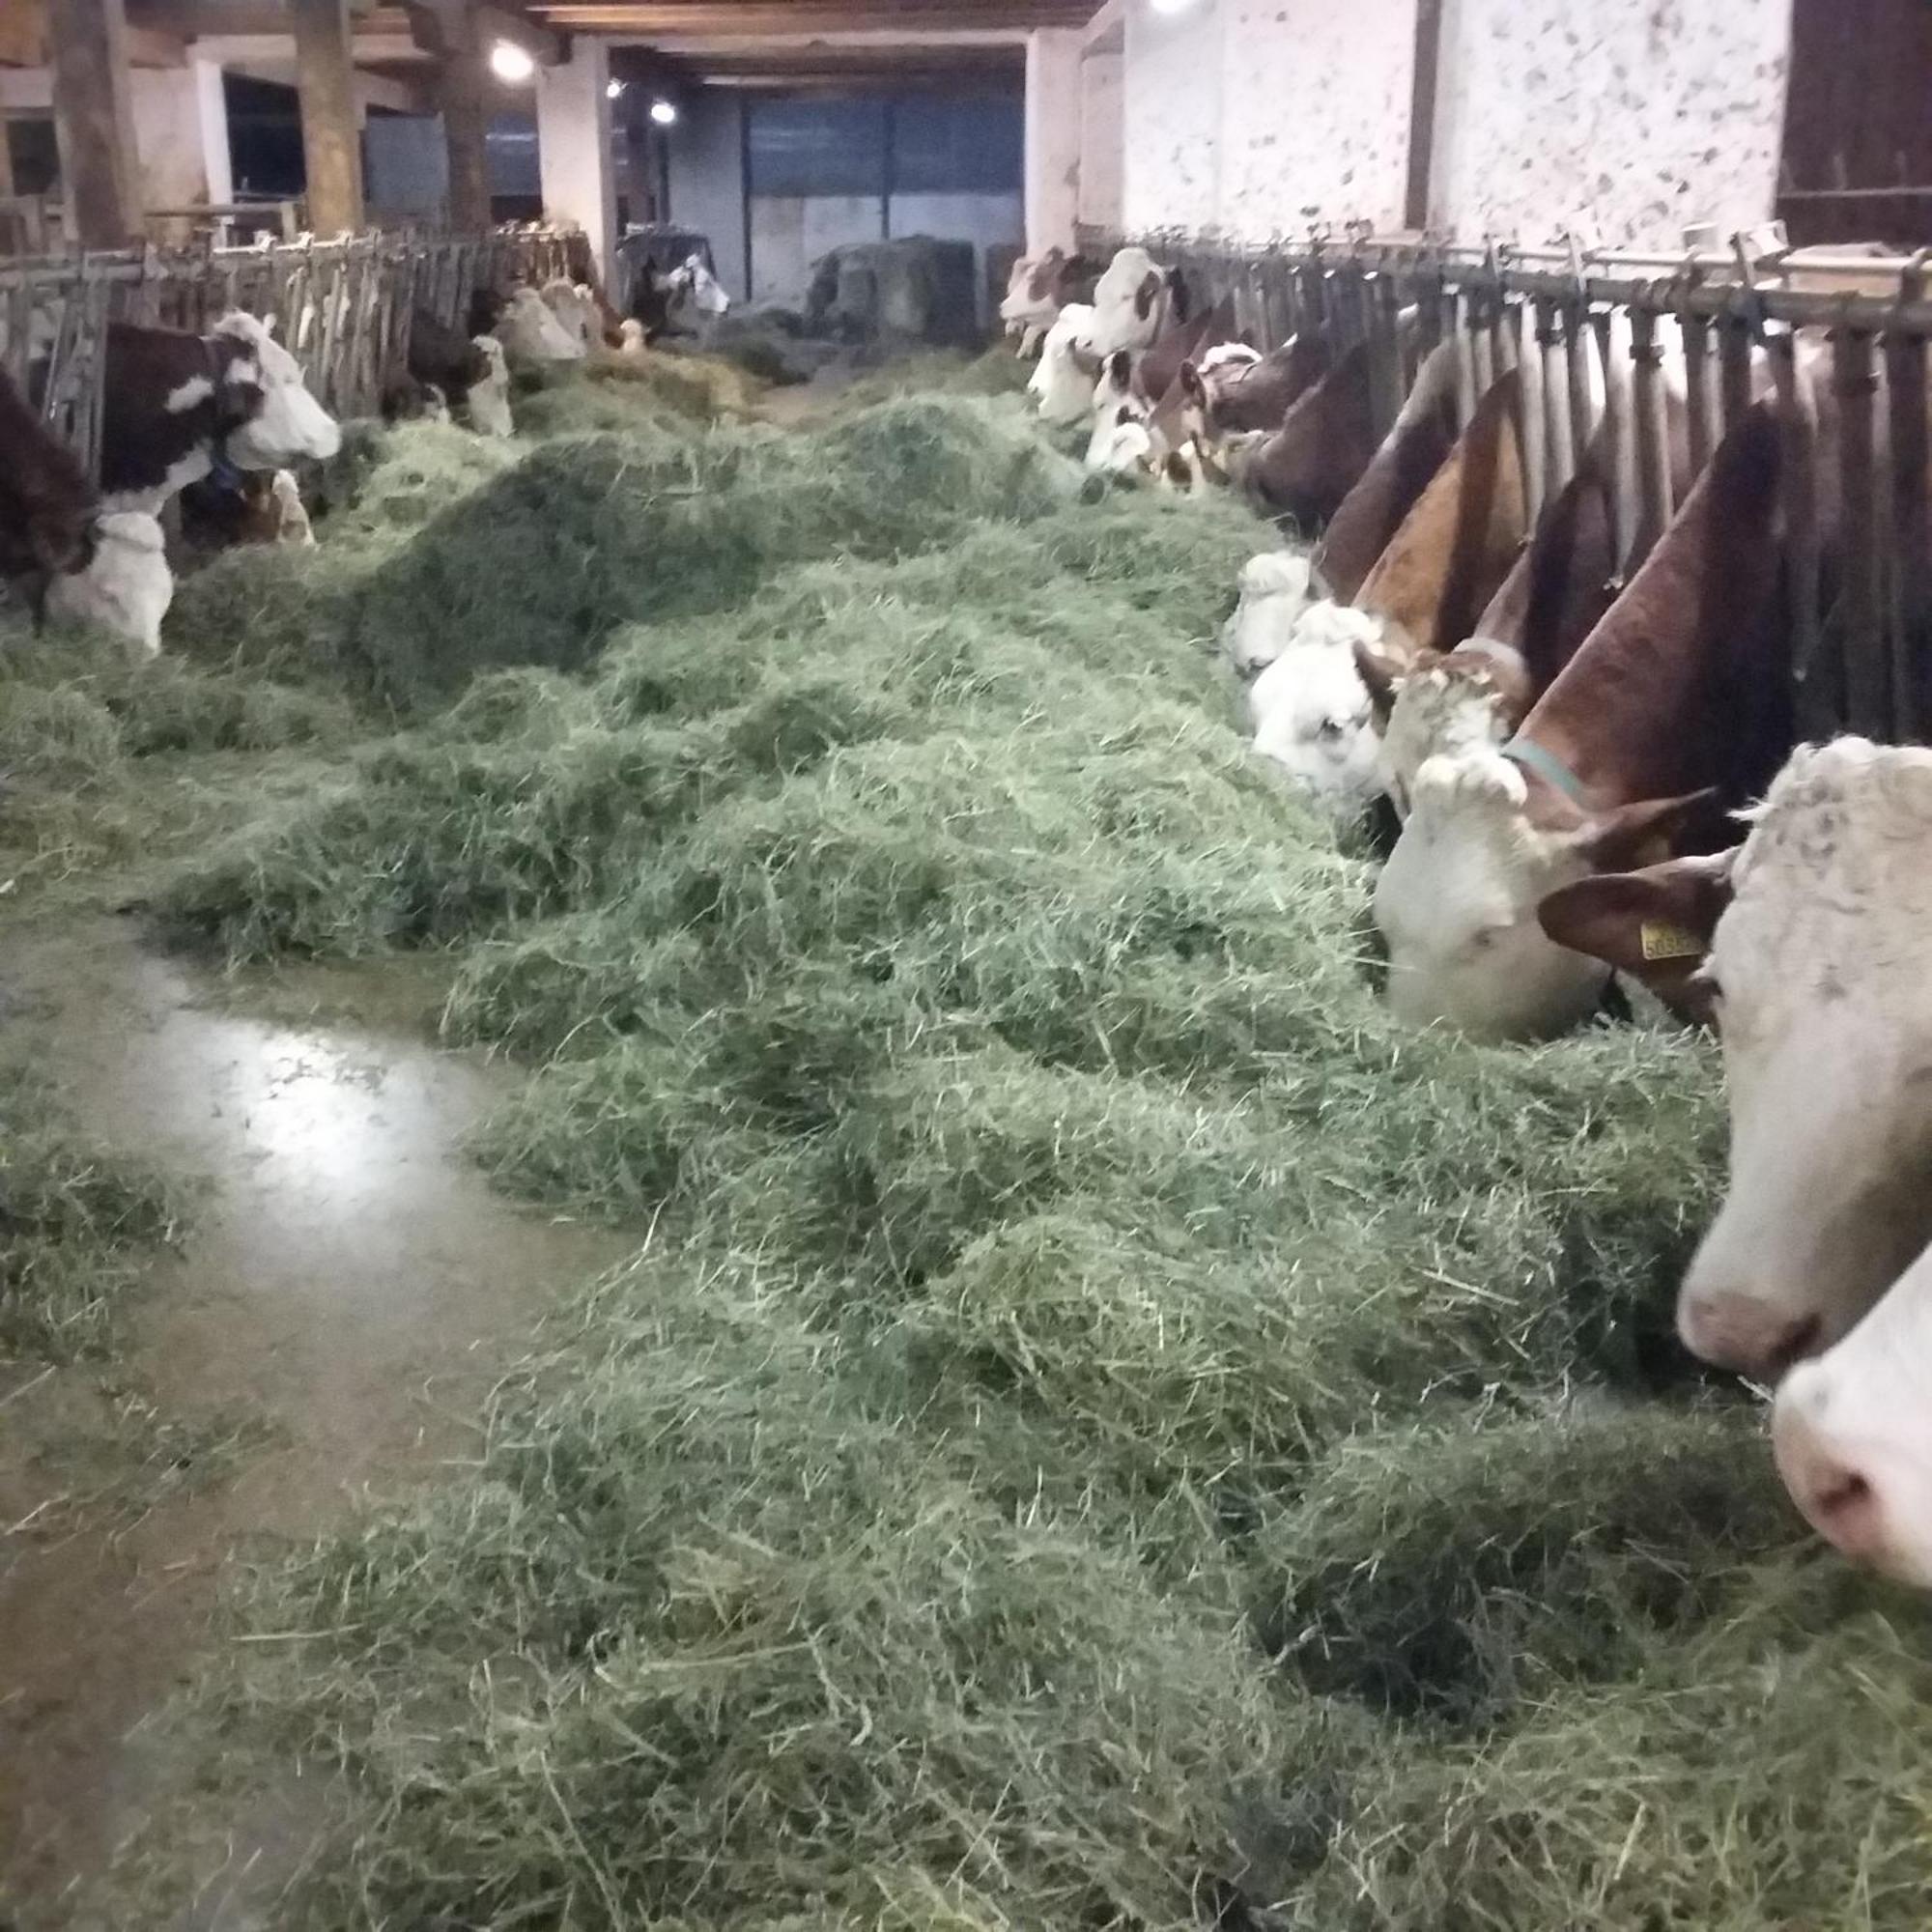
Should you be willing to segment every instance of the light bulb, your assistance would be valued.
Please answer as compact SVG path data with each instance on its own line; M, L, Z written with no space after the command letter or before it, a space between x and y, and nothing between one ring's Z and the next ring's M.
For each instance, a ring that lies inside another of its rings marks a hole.
M536 62L526 49L512 42L499 40L493 45L490 56L490 67L498 79L511 84L526 82L533 76Z

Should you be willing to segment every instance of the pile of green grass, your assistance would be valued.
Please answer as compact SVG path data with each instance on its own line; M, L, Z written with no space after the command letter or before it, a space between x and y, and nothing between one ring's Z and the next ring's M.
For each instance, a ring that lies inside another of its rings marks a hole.
M63 1117L43 1082L14 1066L0 1065L0 1369L25 1361L63 1362L102 1351L142 1256L177 1236L184 1206L182 1191L157 1174L87 1142Z
M1378 1004L1361 953L1367 868L1246 753L1208 648L1257 531L1236 508L1137 495L1080 504L995 405L930 397L895 400L810 434L609 432L541 443L384 557L358 592L358 648L410 690L411 725L176 873L161 901L171 922L244 958L437 948L450 954L449 1036L519 1055L533 1074L478 1140L501 1184L543 1204L653 1229L648 1253L586 1294L544 1359L498 1395L473 1469L263 1578L230 1741L340 1768L355 1813L284 1907L289 1925L1121 1926L1776 1928L1918 1923L1932 1859L1923 1832L1927 1613L1805 1551L1746 1400L1696 1377L1669 1335L1674 1286L1717 1191L1722 1129L1713 1056L1690 1039L1624 1029L1520 1052L1404 1032ZM466 658L435 627L485 621L498 626ZM526 571L463 582L514 548Z

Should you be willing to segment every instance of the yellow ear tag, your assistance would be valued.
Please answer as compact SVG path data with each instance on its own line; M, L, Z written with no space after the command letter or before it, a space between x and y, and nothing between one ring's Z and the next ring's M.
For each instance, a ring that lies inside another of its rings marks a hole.
M1640 928L1640 943L1642 957L1647 962L1701 957L1706 950L1705 942L1685 928L1670 922L1644 922Z

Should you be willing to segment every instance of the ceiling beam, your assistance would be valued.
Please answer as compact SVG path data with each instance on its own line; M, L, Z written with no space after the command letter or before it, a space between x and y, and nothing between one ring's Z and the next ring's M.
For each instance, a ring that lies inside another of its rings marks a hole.
M553 26L568 30L714 40L763 40L771 37L861 31L884 33L968 29L998 30L1020 34L1038 27L1083 26L1093 12L1092 0L531 0L530 12Z

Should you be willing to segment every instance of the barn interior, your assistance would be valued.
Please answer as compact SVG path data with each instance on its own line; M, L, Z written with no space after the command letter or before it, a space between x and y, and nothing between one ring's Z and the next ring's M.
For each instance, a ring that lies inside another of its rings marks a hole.
M0 0L0 1932L343 1932L344 1927L1131 1932L1918 1932L1932 1889L1932 1509L1877 1454L1830 1490L1796 1477L1788 1375L1823 1376L1867 1330L1825 1301L1789 1351L1698 1314L1698 1265L1768 1127L1743 1076L1747 976L1715 985L1724 924L1690 896L1609 951L1559 940L1549 908L1665 866L1751 875L1744 809L1803 791L1806 742L1849 739L1894 812L1932 811L1931 14L1909 0ZM1806 1230L1890 1120L1891 1152L1796 1271L1828 1275L1888 1215L1907 1229L1863 1304L1914 1320L1932 1223L1912 999L1873 992L1932 919L1909 862L1883 874L1893 944L1802 962L1882 1044L1821 1028L1789 1113L1826 1122L1776 1211ZM1418 997L1413 920L1472 875L1491 897ZM1439 801L1480 795L1549 873L1526 898ZM1914 1471L1920 1361L1908 1327L1876 1439ZM1849 805L1798 868L1839 912Z

